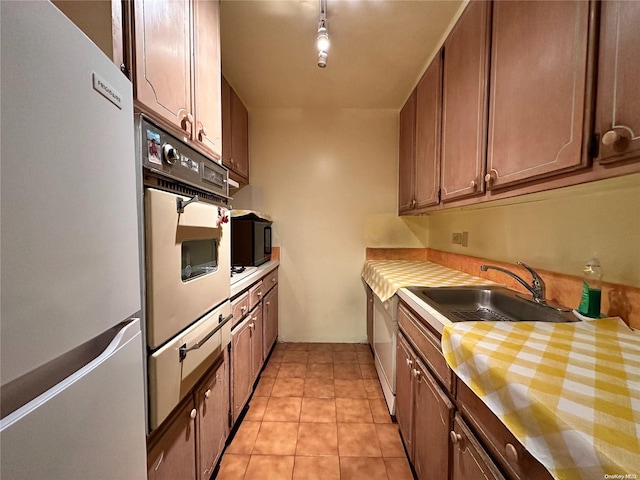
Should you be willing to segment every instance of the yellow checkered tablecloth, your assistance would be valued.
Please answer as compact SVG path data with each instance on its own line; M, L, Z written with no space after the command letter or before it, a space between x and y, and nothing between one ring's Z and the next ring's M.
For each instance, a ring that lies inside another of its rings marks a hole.
M455 372L503 422L514 435L557 479L640 479L640 336L629 329L620 319L611 318L596 321L561 324L538 322L466 322L444 326L442 345L445 358Z
M493 282L477 277L431 262L394 260L367 260L362 271L362 277L380 299L385 301L393 296L399 288L410 286L436 287L449 286L491 285Z

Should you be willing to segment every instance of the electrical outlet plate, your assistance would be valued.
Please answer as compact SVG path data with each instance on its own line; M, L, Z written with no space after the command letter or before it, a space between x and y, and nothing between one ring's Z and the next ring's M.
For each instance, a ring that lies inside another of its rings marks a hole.
M462 232L461 245L463 247L467 247L468 245L468 241L469 233L465 231L466 232Z
M461 245L463 240L463 234L461 233L452 233L452 244L456 244Z

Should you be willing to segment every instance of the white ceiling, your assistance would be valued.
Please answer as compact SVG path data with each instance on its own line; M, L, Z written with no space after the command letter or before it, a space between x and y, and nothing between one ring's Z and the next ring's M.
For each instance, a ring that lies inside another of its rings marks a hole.
M467 0L327 0L328 29L331 41L327 65L324 69L318 68L315 44L321 0L221 0L221 40L223 73L249 109L287 107L326 108L384 108L397 109L401 107Z

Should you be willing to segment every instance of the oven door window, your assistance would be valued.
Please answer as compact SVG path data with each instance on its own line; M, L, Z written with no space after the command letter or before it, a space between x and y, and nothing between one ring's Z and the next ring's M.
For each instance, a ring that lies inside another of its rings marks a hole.
M191 240L182 242L181 257L181 278L183 282L217 271L218 267L218 239L203 239L201 240Z

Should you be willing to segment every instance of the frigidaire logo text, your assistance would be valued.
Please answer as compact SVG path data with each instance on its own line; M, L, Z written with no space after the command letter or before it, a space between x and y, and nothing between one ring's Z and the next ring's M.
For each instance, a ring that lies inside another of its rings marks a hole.
M97 81L100 88L107 93L115 100L121 104L122 100L120 96L114 92L113 92L109 86L105 84L99 79Z

